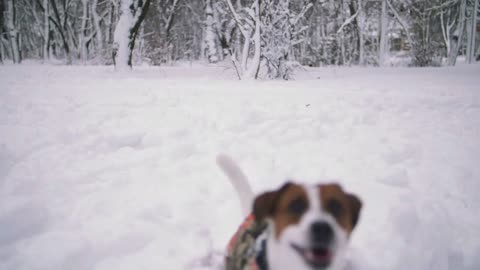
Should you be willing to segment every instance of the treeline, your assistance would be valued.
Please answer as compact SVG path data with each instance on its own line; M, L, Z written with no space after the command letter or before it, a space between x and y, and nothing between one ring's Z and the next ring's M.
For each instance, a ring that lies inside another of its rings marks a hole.
M10 60L19 63L23 59L59 60L67 64L87 63L129 65L145 61L154 65L172 64L178 61L193 61L204 59L213 63L224 60L233 62L240 76L258 76L258 65L265 67L269 76L288 78L289 70L298 65L318 66L327 65L389 65L393 56L415 66L454 65L458 55L465 55L470 63L479 53L477 36L479 1L475 0L1 0L0 5L0 61Z

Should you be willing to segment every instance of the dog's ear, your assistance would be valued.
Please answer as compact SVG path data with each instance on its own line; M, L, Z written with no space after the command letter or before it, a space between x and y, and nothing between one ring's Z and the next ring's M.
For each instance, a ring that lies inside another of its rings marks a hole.
M266 218L271 217L275 213L275 209L279 199L284 192L292 183L288 182L278 189L278 190L266 192L256 197L254 201L252 213L257 221L263 220Z
M357 224L359 219L360 213L360 211L362 207L362 203L360 199L355 195L348 193L347 192L347 196L350 206L352 218L352 228L354 228Z

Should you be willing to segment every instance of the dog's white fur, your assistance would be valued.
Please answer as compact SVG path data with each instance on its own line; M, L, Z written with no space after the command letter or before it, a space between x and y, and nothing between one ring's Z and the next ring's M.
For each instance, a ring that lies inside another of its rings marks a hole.
M283 231L279 238L274 237L275 233L275 225L273 221L268 220L269 223L267 239L267 260L271 270L294 270L311 269L300 255L291 248L291 242L302 247L308 247L308 237L311 224L318 221L327 222L333 228L335 237L333 249L333 259L327 270L332 270L343 269L344 265L344 255L348 240L347 233L340 227L332 216L321 209L320 201L318 197L318 191L315 186L303 185L307 193L310 204L308 211L302 217L299 223L295 225L291 225ZM217 157L217 164L228 177L235 189L240 200L243 214L246 216L251 213L254 196L246 176L239 167L229 156L222 154Z

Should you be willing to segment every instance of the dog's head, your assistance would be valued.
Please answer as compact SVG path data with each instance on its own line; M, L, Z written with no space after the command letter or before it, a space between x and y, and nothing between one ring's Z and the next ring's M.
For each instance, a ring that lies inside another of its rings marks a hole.
M303 185L288 183L277 190L263 193L254 200L253 213L257 220L267 220L270 225L270 230L267 245L267 259L271 269L277 270L282 269L337 269L343 261L342 257L350 235L357 223L362 203L355 195L347 193L337 184Z

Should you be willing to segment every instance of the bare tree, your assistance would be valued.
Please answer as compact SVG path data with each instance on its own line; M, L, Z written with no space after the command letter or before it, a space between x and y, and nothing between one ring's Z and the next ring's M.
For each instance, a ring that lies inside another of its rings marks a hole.
M4 18L5 20L5 26L7 31L12 57L14 63L21 63L21 58L19 42L19 34L16 21L16 17L15 0L4 0L4 4L6 9Z
M59 9L55 0L50 0L50 6L53 12L53 17L49 17L50 21L55 27L55 29L60 37L60 42L64 50L64 53L67 64L72 64L71 46L73 42L72 38L66 35L69 33L67 24L68 18L68 14L67 9L66 2L63 2L62 5L63 9L61 13Z
M479 0L472 0L471 3L470 14L468 19L467 38L467 50L466 54L467 58L467 63L471 64L474 61L475 57L476 37L477 19L477 15L479 11Z
M92 19L94 30L94 34L96 38L96 49L101 53L103 53L104 49L104 35L101 26L100 27L101 22L104 18L108 12L104 13L104 15L100 15L97 10L98 4L98 0L92 0L92 2L90 6L91 7L91 11L90 11Z
M88 56L87 46L88 38L86 35L86 30L88 19L88 0L82 0L82 10L81 23L81 27L79 33L79 38L78 36L79 41L80 53L80 57L81 61L85 64L87 60Z
M49 13L49 7L48 0L44 0L43 2L44 12L44 31L43 58L44 62L48 62L50 56L49 52L50 36L50 32Z

